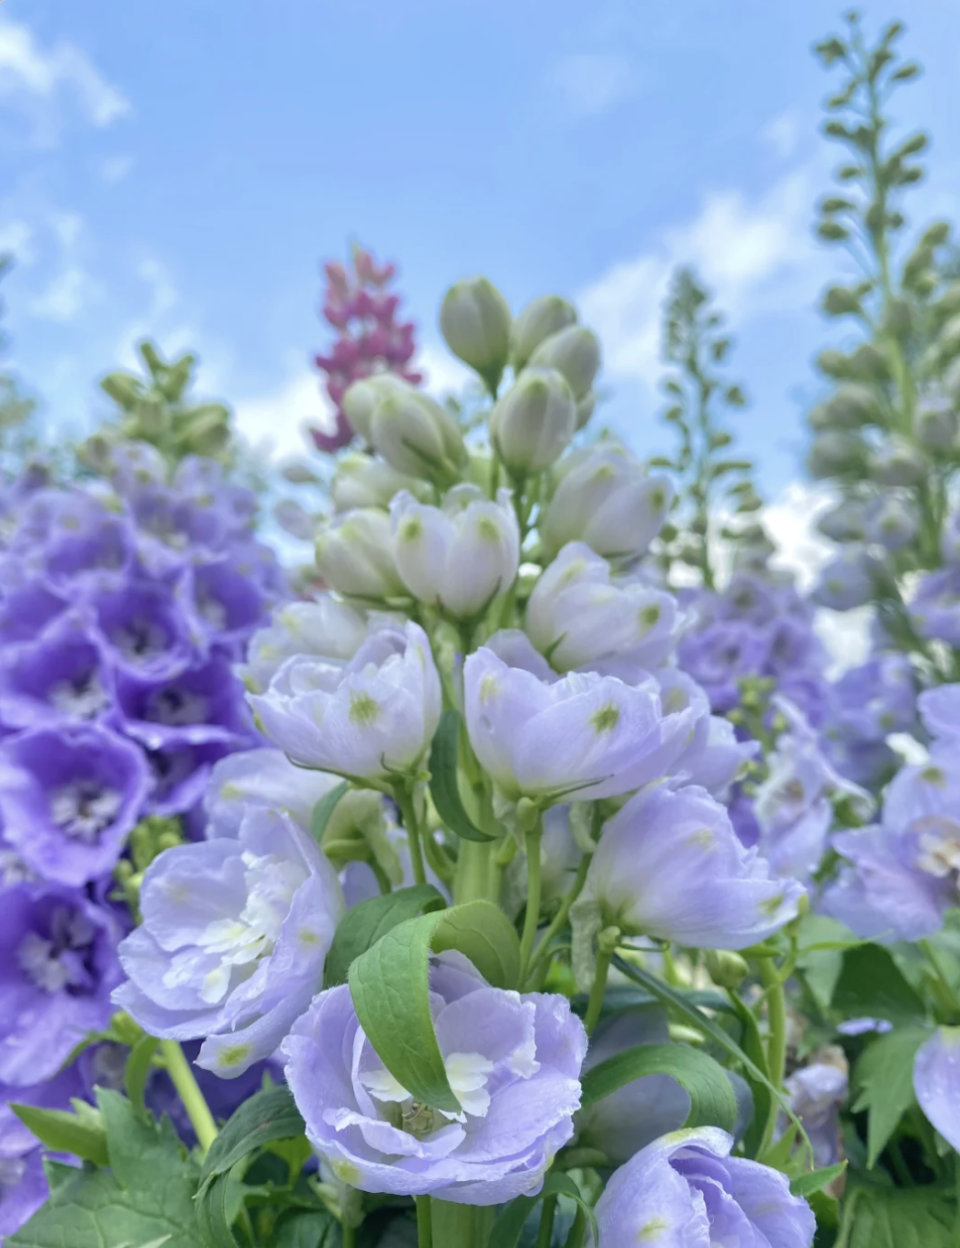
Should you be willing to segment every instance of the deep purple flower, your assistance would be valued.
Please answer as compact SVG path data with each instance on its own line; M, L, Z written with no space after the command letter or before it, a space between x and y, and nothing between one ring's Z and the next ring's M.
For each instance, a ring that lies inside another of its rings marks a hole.
M192 621L196 635L203 637L207 646L215 644L228 648L240 658L239 647L257 628L266 612L268 601L263 589L244 567L244 563L232 551L217 560L198 564L188 570L181 584L182 602Z
M939 1027L917 1052L914 1065L914 1086L917 1098L927 1118L954 1149L960 1152L960 1027Z
M165 584L144 579L135 579L118 588L96 594L92 601L101 635L117 668L139 678L157 680L172 677L185 669L195 658L197 637L191 634L188 620L178 607L169 587Z
M729 1156L734 1138L712 1127L678 1131L649 1145L613 1174L596 1206L600 1248L634 1248L636 1244L660 1242L673 1248L706 1248L710 1245L728 1245L732 1248L811 1248L816 1228L815 1216L805 1201L790 1194L788 1178L780 1172L753 1161Z
M100 644L92 634L87 621L80 613L67 612L54 622L33 642L10 646L0 650L0 722L12 728L25 728L66 720L101 720L109 714L113 704L113 678Z
M108 730L93 724L41 728L5 740L0 748L0 815L3 821L3 838L34 870L49 879L77 886L109 872L118 860L127 836L138 818L150 786L149 772L139 748Z
M169 750L177 745L196 744L218 741L235 746L251 742L253 726L243 698L243 688L225 657L213 657L203 664L190 667L170 679L142 680L123 674L116 683L120 727L150 750Z
M111 1015L110 993L122 977L115 949L117 930L110 913L90 903L81 892L53 884L20 884L5 890L0 908L0 1081L19 1086L32 1085L53 1075L87 1032L104 1029Z
M147 750L145 756L153 780L145 813L166 816L186 813L194 809L205 795L212 767L231 751L232 743L218 740L195 744L175 741L157 750Z
M564 996L509 992L490 987L469 961L454 951L431 959L431 1005L438 1042L450 1085L462 1108L459 1114L436 1110L416 1101L385 1067L362 1031L346 984L319 994L283 1044L287 1079L306 1124L308 1138L339 1179L363 1191L402 1194L429 1193L441 1200L489 1206L538 1191L556 1152L573 1136L573 1115L580 1103L579 1075L586 1049L586 1034Z
M0 644L6 645L34 640L42 630L67 608L68 604L66 597L56 593L40 578L21 576L18 571L6 584L0 584ZM8 557L7 566L12 561Z

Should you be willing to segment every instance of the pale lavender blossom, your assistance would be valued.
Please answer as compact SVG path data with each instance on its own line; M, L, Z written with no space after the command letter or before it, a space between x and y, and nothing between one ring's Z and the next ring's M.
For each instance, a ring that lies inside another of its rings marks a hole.
M214 765L203 799L208 821L206 833L208 839L236 836L247 811L252 808L265 808L286 813L305 829L309 829L312 812L317 803L340 782L339 778L326 773L295 766L279 749L262 748L229 754Z
M440 1200L489 1206L537 1192L555 1155L573 1134L573 1115L581 1102L579 1076L587 1045L585 1031L563 996L537 993L518 994L491 987L461 953L446 952L431 960L430 980L433 1021L448 1080L461 1108L459 1113L436 1110L416 1100L386 1068L361 1029L347 985L320 993L283 1044L287 1080L305 1120L308 1138L338 1179L364 1191L407 1195L429 1193Z
M321 657L331 662L347 663L367 637L367 623L361 612L324 592L313 601L288 603L274 612L269 625L255 632L248 645L245 663L237 670L249 691L255 693L264 693L278 670L286 660L299 655L311 655Z
M917 1099L927 1118L954 1149L960 1152L960 1027L939 1027L916 1053L913 1081Z

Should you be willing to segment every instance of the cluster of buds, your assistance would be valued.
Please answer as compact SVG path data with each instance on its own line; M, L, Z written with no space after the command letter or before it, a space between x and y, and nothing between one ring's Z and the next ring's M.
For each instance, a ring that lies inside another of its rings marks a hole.
M401 298L387 289L397 272L393 263L378 265L368 251L354 245L351 271L336 261L324 265L327 283L322 310L323 319L338 332L338 336L329 353L316 355L315 364L326 376L326 390L336 409L336 424L332 433L315 427L309 432L320 451L332 452L348 444L354 435L341 403L352 382L382 373L393 374L413 384L419 383L423 377L409 366L416 351L414 323L397 319Z

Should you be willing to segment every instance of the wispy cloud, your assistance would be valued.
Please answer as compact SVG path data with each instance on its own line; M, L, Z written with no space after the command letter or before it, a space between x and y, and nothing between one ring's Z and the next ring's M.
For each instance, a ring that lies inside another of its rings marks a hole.
M102 180L109 185L114 185L124 180L130 174L135 162L131 155L118 155L106 158L100 163L99 170Z
M798 113L791 108L776 115L769 120L760 132L761 139L768 144L781 159L788 159L796 154L803 135L803 123Z
M806 165L783 176L758 198L750 199L740 189L709 192L696 216L681 227L664 231L650 248L614 265L579 294L583 320L599 334L604 345L606 366L614 375L633 379L653 388L661 371L659 348L662 307L672 273L679 264L691 264L711 288L734 323L808 304L825 277L827 260L811 238L809 218L817 177L814 167Z
M45 147L55 144L65 119L79 116L95 127L106 128L131 112L131 105L122 92L102 75L82 49L67 41L43 47L28 26L6 18L0 18L0 100L15 108L32 123L31 141Z
M626 57L618 53L579 53L566 56L554 64L550 73L550 85L559 93L567 109L577 117L591 118L606 114L635 92L637 83L634 67Z
M79 265L69 265L58 274L37 297L30 302L29 309L33 316L42 319L65 323L73 321L88 303L91 295L91 283L85 271Z
M308 445L305 439L305 428L308 424L332 428L333 422L330 402L321 389L318 374L304 367L290 375L274 389L239 401L234 405L236 426L248 441L268 454L285 457L303 453Z

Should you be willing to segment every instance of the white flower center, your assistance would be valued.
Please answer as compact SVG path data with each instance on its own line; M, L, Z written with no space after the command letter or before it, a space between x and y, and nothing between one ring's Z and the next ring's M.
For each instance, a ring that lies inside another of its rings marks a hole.
M79 780L53 791L50 798L50 810L53 821L69 836L87 844L95 842L102 831L114 821L122 805L122 794L114 789L101 787L89 781Z
M360 1073L360 1081L374 1099L386 1105L400 1105L400 1129L421 1137L431 1133L447 1121L466 1122L467 1116L483 1118L488 1113L491 1097L485 1086L494 1068L493 1063L479 1053L454 1053L444 1056L444 1065L450 1087L460 1104L462 1112L458 1113L434 1109L415 1100L412 1095L385 1067Z

